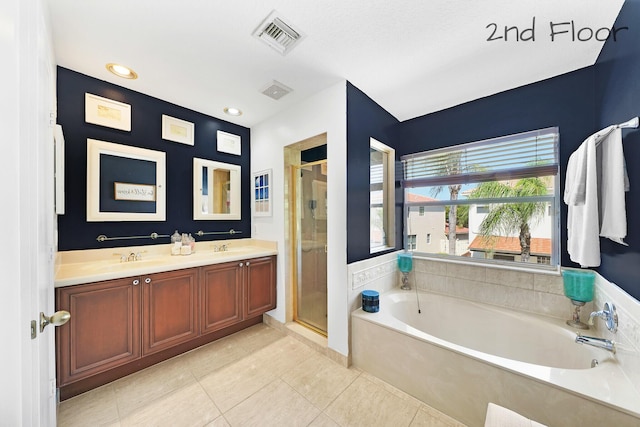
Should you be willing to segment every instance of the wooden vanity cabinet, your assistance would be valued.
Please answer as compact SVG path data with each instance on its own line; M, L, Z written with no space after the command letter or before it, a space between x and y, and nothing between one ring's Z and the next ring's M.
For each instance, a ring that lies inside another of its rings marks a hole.
M216 264L201 268L201 288L200 292L201 310L201 333L205 334L219 330L243 320L242 303L243 296L242 275L243 270L236 261L228 263Z
M193 268L143 276L140 281L143 288L142 327L142 355L151 354L193 339L199 335L198 322L198 268Z
M68 398L250 326L262 322L261 314L276 307L276 255L258 258L112 280L101 282L56 288L56 310L68 310L72 316L68 323L56 329L57 375L61 401Z
M264 257L248 260L246 261L244 267L244 278L245 284L244 288L246 292L244 314L246 318L251 318L256 316L260 316L267 311L274 309L276 306L276 268L275 257Z
M241 321L256 317L276 307L276 265L274 256L265 257L208 266L201 269L201 333L204 334L218 330Z
M141 355L140 326L140 305L141 289L138 278L124 278L92 284L60 288L56 289L57 310L66 310L72 313L70 321L63 327L56 328L57 345L56 350L57 376L59 385L64 385L116 367L138 359Z

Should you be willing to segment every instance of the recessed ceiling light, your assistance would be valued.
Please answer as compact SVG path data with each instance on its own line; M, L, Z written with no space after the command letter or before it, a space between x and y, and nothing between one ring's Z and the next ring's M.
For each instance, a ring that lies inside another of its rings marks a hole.
M240 110L236 108L230 107L225 107L224 110L225 113L232 116L239 116L243 114L244 113Z
M110 72L120 77L130 79L137 79L138 77L137 73L131 69L125 66L118 64L113 63L109 63L105 66Z

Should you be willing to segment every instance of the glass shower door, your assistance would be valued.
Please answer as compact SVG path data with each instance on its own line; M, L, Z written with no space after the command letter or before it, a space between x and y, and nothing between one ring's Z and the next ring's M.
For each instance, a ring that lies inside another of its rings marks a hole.
M298 169L296 195L297 209L296 239L297 267L295 320L322 334L327 335L327 164L325 159L321 161L305 164Z

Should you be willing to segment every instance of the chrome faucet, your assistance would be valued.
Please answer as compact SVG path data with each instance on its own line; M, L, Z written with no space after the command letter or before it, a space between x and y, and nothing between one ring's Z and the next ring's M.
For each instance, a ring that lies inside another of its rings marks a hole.
M594 318L598 317L604 319L605 323L608 330L614 333L617 332L618 318L615 306L613 303L605 302L603 310L591 312L588 323L590 325L594 325Z
M579 344L584 344L603 349L612 352L614 355L616 352L615 342L607 339L587 336L583 336L578 333L576 337L575 342Z
M128 262L135 261L137 258L135 253L133 252L131 252L128 257L127 260Z

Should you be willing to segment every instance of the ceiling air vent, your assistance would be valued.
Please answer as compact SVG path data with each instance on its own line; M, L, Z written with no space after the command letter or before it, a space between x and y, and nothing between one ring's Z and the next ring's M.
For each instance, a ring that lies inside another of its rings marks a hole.
M275 100L278 100L292 91L293 89L275 80L268 84L262 92L265 95Z
M289 53L298 42L303 38L303 34L294 29L292 25L285 23L283 18L278 16L278 13L274 10L256 29L253 33L253 36L258 38L283 55Z

